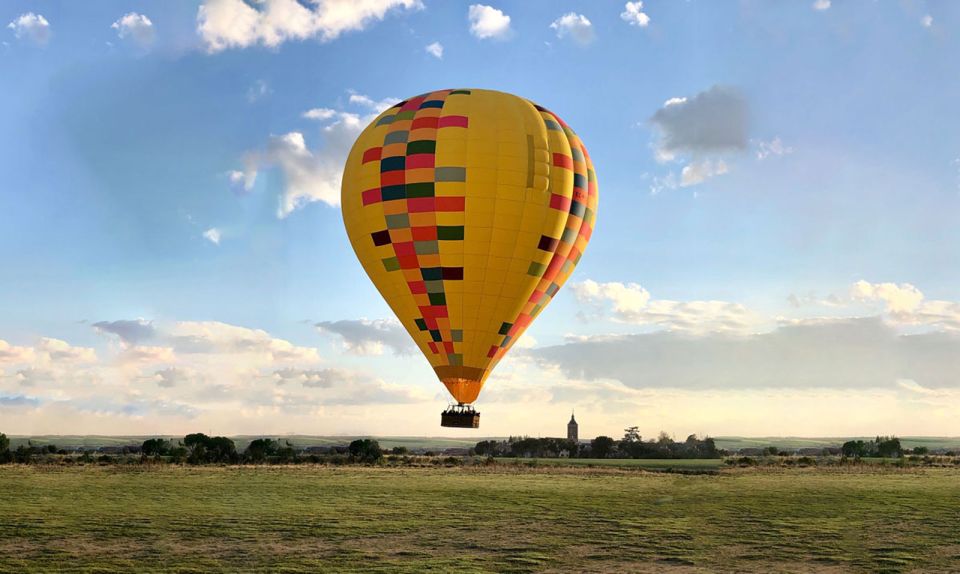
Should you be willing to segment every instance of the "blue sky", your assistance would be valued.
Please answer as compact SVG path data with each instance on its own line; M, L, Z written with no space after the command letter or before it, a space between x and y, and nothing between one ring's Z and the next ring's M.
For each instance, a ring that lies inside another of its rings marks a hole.
M209 2L5 2L0 8L0 174L0 411L6 432L271 432L437 434L434 416L446 399L425 360L415 355L349 248L334 193L346 148L380 103L443 87L483 87L516 93L553 109L583 137L596 166L602 192L597 231L571 282L531 328L526 345L501 365L481 397L485 433L557 434L574 406L592 434L615 433L629 423L654 432L730 434L957 434L960 338L960 133L955 102L960 101L960 8L950 2L503 2L484 4L408 0ZM795 405L865 403L870 411L851 415L840 407L793 419L783 400ZM412 421L383 427L382 414Z

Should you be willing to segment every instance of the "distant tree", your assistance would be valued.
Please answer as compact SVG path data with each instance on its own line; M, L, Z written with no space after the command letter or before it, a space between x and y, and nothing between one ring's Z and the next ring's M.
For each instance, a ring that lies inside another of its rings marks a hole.
M245 450L245 454L250 461L257 462L263 462L269 457L273 456L277 453L278 446L277 442L268 438L260 438L252 441Z
M21 443L13 453L13 460L18 463L23 464L27 464L31 462L32 458L32 450L33 450L31 446L23 445Z
M912 449L912 453L915 455L924 455L929 454L929 448L924 446L917 446Z
M396 455L404 455L408 454L409 451L407 447L403 446L396 446L391 449L391 454Z
M203 433L193 433L185 436L181 444L188 450L187 462L194 464L199 464L206 461L207 444L211 438Z
M354 460L366 462L373 462L382 458L383 454L378 442L371 439L358 439L351 442L349 446L349 451Z
M13 453L10 452L9 448L10 442L8 438L4 433L0 433L0 464L5 464L13 461Z
M296 450L289 441L285 441L284 445L277 448L276 456L279 462L287 463L296 462L297 458Z
M624 436L622 440L624 442L641 442L641 436L636 426L632 426L624 430Z
M230 438L220 436L210 437L202 433L195 433L184 436L182 444L188 451L187 462L191 464L199 464L213 462L238 462L238 457L235 444Z
M841 452L844 457L853 458L859 458L867 456L869 451L863 440L851 440L844 443L841 448Z
M235 443L230 438L219 436L209 438L207 445L208 454L206 459L210 462L234 463L238 462L238 456Z
M169 452L170 460L173 463L183 463L188 459L189 453L188 449L182 446L176 446L171 448Z
M772 445L767 447L764 450L764 454L766 454L774 456L778 455L779 451L778 447Z
M49 454L53 454L57 453L57 449L56 445L52 444L49 444L44 448L45 452Z
M890 458L897 458L903 456L903 449L899 439L895 437L876 437L876 452L879 457Z
M599 436L591 441L591 449L592 455L596 458L607 458L612 452L615 442L611 437L605 436Z
M144 456L163 456L169 454L171 447L170 441L160 438L153 438L142 442L141 451Z

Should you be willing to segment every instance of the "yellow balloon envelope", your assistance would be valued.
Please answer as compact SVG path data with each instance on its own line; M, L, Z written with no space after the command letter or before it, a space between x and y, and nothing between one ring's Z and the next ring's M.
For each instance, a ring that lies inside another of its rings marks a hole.
M555 114L518 96L490 90L458 89L435 91L406 100L381 113L357 138L343 171L342 212L349 239L366 272L458 404L473 404L494 367L566 282L584 252L594 226L598 201L597 179L587 151L575 133Z

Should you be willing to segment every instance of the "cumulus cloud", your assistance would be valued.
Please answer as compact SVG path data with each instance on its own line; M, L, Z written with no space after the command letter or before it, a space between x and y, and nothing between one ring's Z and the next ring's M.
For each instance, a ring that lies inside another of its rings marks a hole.
M683 167L681 173L680 186L683 187L700 184L710 178L727 173L729 170L727 164L722 160L702 160L695 161Z
M152 322L141 318L131 320L103 321L94 323L92 326L98 333L105 334L116 335L126 344L134 345L153 338L156 334L156 330Z
M214 227L208 229L203 232L203 237L207 240L216 245L219 245L221 240L221 232L218 228Z
M921 25L926 28L928 28L932 27L933 21L934 21L932 16L928 14L925 14L921 19Z
M627 2L624 7L624 11L620 15L621 19L631 25L641 27L645 27L649 24L650 20L649 16L642 11L643 7L643 1L636 1L634 2Z
M815 0L812 5L812 8L816 11L824 11L828 10L831 6L831 0Z
M960 302L937 300L927 300L922 292L916 287L908 283L897 284L893 283L870 283L862 279L851 286L851 297L855 300L865 302L878 302L882 303L890 321L895 324L905 325L922 326L954 331L960 330Z
M591 22L586 16L572 12L563 15L550 24L550 28L555 30L558 38L562 39L568 36L579 44L584 45L588 44L594 40L594 30Z
M747 145L747 102L737 90L723 86L714 86L689 98L671 98L649 120L659 130L661 138L657 148L659 158L670 159L679 154L695 155L719 153L745 149Z
M6 341L0 339L0 364L18 364L25 363L35 360L35 355L34 350L29 347L15 346L10 344Z
M412 353L415 347L411 338L398 321L392 319L386 320L373 320L361 319L357 320L323 321L314 325L321 331L337 335L342 339L345 350L351 353L361 355L382 355L385 347L389 348L396 354L400 355Z
M716 156L745 149L747 145L747 103L738 91L729 87L715 86L692 97L674 97L667 100L664 104L649 120L660 136L655 146L655 156L658 162L671 162L682 156L692 158L682 169L678 185L671 172L669 185L656 185L651 187L651 192L655 194L664 189L697 185L711 178L729 172L728 163Z
M271 135L265 148L247 153L244 159L244 169L228 172L231 185L241 194L249 193L253 188L261 171L277 167L283 179L283 186L277 211L278 218L285 218L294 211L312 202L321 202L331 206L339 205L343 165L356 138L365 126L380 113L399 102L395 97L376 100L366 95L350 92L349 104L363 110L357 113L327 108L314 108L302 113L303 118L322 122L323 145L316 149L310 149L302 132L296 131L281 135Z
M313 348L297 346L286 340L272 337L265 331L258 329L252 329L215 321L183 321L175 324L169 331L167 339L177 353L238 354L244 354L259 357L267 363L280 362L314 362L320 360L317 350Z
M136 345L125 348L117 357L118 363L126 365L141 364L139 365L156 364L166 364L176 362L176 356L172 347L156 346Z
M763 160L772 156L781 156L793 153L793 148L786 146L779 137L775 137L774 139L768 142L762 141L757 142L756 151L756 156L758 160Z
M302 117L306 119L316 120L320 120L322 121L331 119L337 116L338 112L335 110L327 108L313 108L303 113Z
M255 4L248 3L243 0L205 0L199 8L197 16L197 31L206 46L208 52L214 53L231 48L243 48L259 45L274 48L287 41L316 38L323 42L332 41L345 32L362 30L373 22L382 21L390 11L410 11L424 8L421 0L316 0L309 3L302 3L295 0L263 0Z
M246 168L243 174L243 187L248 191L252 188L260 171L265 168L278 167L284 180L284 187L277 210L277 217L284 218L297 209L309 203L319 201L335 207L339 202L339 189L342 178L342 160L350 149L341 145L328 146L325 153L318 153L309 149L302 132L290 132L279 136L270 136L265 150L249 154L245 160Z
M349 98L349 102L366 108L375 112L378 114L386 110L400 102L399 99L390 97L379 100L375 100L366 95L351 92Z
M185 384L195 383L199 377L197 372L192 369L185 367L169 367L155 372L151 378L159 387L170 388Z
M653 299L648 291L638 284L617 282L599 283L591 280L572 285L572 291L579 302L591 306L602 315L609 310L614 320L625 323L657 327L672 331L695 334L716 332L735 333L749 333L761 323L761 318L739 303L720 301L677 301Z
M425 46L425 51L432 56L438 59L443 59L444 48L440 42L434 42Z
M131 12L122 16L111 25L111 28L117 31L118 37L122 40L130 39L142 47L148 46L153 42L155 34L153 23L147 16L135 12Z
M671 332L587 338L552 347L542 347L528 352L535 359L560 368L567 377L587 379L612 379L634 388L663 387L704 389L809 388L889 388L902 379L912 379L929 388L956 387L960 381L960 334L943 332L918 335L901 335L879 318L825 320L781 326L770 332L742 336L720 333L697 336Z
M879 283L875 284L860 280L851 287L851 294L855 299L871 301L881 301L885 303L888 311L895 314L912 312L918 309L924 298L923 294L914 286L910 284Z
M479 39L503 39L509 36L511 30L510 27L511 17L500 10L487 5L477 4L469 5L468 14L468 19L470 23L470 32Z
M39 339L35 349L36 354L44 357L54 363L84 363L95 362L97 358L94 348L73 346L65 341L54 338L43 337Z
M291 383L314 389L320 389L319 400L328 405L401 404L421 401L426 398L421 393L396 385L392 385L368 375L337 368L328 368L316 370L285 369L274 371L274 377L278 384Z
M47 43L51 34L50 29L50 24L44 16L30 12L21 14L21 15L9 23L7 27L12 30L16 38L28 40L41 45Z

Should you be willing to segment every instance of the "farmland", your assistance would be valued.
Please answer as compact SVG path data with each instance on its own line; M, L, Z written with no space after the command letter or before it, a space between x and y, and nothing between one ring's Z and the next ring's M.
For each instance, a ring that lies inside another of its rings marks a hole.
M77 466L0 466L3 511L0 515L0 572L241 571L327 572L348 571L385 572L461 571L468 572L688 572L711 571L766 572L858 572L955 571L960 569L960 471L949 469L891 468L725 469L714 475L683 475L613 468L499 464L489 466L412 468L296 466L284 467Z

